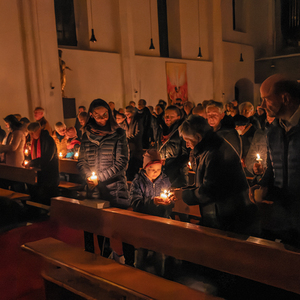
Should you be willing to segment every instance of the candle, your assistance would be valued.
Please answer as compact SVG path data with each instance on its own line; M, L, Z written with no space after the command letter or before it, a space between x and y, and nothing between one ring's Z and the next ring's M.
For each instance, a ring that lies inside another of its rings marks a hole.
M95 186L96 185L98 184L98 178L96 174L95 176L95 172L92 172L92 174L89 178L89 180L92 180Z
M77 152L75 152L74 157L76 159L78 159L79 155L79 153Z
M260 154L257 154L256 156L256 160L259 164L260 162L261 164L262 160L260 156Z
M160 197L165 200L170 196L170 192L166 190L164 190L164 192L160 194Z
M59 153L59 158L62 158L63 156L62 152Z
M24 165L25 167L28 163L28 161L26 160L24 160Z
M190 161L188 162L188 166L191 170L192 169L192 165Z
M28 148L27 150L26 148L24 152L24 153L26 157L29 153Z

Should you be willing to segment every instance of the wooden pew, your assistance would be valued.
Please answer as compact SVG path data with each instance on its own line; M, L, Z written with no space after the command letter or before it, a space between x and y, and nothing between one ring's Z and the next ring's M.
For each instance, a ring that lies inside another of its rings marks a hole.
M78 161L74 159L69 159L61 158L63 159L59 159L59 172L73 175L80 175L80 173L78 169L77 168L77 163ZM73 191L77 191L83 189L83 185L79 183L68 181L63 181L61 180L59 184L59 188L62 189Z
M22 246L23 249L43 257L48 262L42 275L45 280L47 299L56 299L54 300L66 299L65 290L67 290L86 299L184 299L204 299L206 300L221 299L190 288L183 285L148 273L135 268L120 264L110 259L105 258L98 255L86 252L82 249L70 246L60 241L50 238L28 243ZM91 232L98 233L99 231L99 222L93 223L103 209L95 209L93 205L87 205L78 200L59 197L54 199L52 204L55 208L51 218L52 222L64 223L80 229L86 228ZM75 218L79 217L78 223L74 220L61 218L61 214L71 214L75 211L77 211ZM80 218L80 214L75 208L85 211ZM100 223L105 222L106 216ZM90 216L88 212L94 212ZM111 234L105 236L113 237ZM72 208L70 212L67 209ZM107 228L102 232L106 232Z
M3 179L14 181L21 182L33 185L37 183L37 177L38 169L29 169L11 166L6 165L4 164L0 164L0 178Z
M164 253L179 259L188 261L224 272L242 277L299 294L300 294L300 253L282 244L258 238L239 235L196 225L147 215L115 208L97 209L81 205L75 200L57 197L52 200L51 220L76 229L82 230L114 238L133 245L137 248L144 248ZM35 251L34 247L44 243L42 241L23 246Z
M0 179L10 180L13 181L20 182L33 185L37 184L38 176L38 169L29 169L11 166L6 165L4 164L0 164ZM18 200L25 201L27 205L33 206L47 210L49 210L50 207L30 200L30 195L22 193L17 193L13 191L5 189L0 189L0 196L12 200Z

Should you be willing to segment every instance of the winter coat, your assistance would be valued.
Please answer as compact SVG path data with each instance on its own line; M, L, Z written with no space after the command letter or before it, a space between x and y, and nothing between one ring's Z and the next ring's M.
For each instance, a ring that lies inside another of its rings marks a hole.
M233 118L230 116L225 115L223 119L222 119L220 123L220 127L216 132L217 134L228 141L237 152L241 158L242 152L242 141L238 133L235 129L235 124Z
M41 157L32 160L29 164L30 167L38 168L41 170L38 175L38 185L41 186L53 187L57 187L59 183L59 170L57 150L56 145L53 139L49 134L47 130L42 130L40 135L41 153Z
M189 205L199 205L202 218L203 225L220 229L238 232L244 227L246 227L252 222L250 214L250 202L248 196L248 184L239 157L232 147L224 140L215 133L211 131L206 134L200 142L195 147L193 152L195 157L196 165L195 187L183 190L182 195L183 201Z
M130 190L130 195L131 205L134 209L134 211L152 215L157 216L169 218L173 205L171 204L166 206L162 205L154 205L153 198L158 196L166 190L170 190L171 184L167 176L163 173L160 174L157 179L153 183L146 175L143 168L136 176L132 182Z
M111 206L123 208L129 207L130 202L129 201L126 175L125 175L128 163L128 145L126 135L124 129L119 128L112 133L102 136L96 135L86 130L83 136L81 143L78 162L77 166L85 182L88 177L90 177L94 171L99 180L98 188L102 200L110 201Z
M25 135L23 130L15 130L11 132L10 132L8 136L6 141L6 145L0 145L0 153L3 152L5 153L5 163L8 165L18 167L22 167L22 166L24 159L24 147L26 139Z
M138 120L139 124L139 130L141 131L142 137L142 148L145 149L149 149L150 141L154 140L153 139L153 131L151 122L152 116L152 115L148 108L146 107L145 106L142 110L138 110L135 115L135 118Z
M158 136L157 149L160 153L163 160L165 160L165 164L163 168L163 172L167 175L173 187L182 187L188 185L188 168L187 164L189 159L189 154L184 140L179 135L178 127L181 125L182 121L178 121L172 125L173 127L170 133L169 137L166 142L162 143L161 139L163 132L161 127Z
M269 128L267 134L268 158L267 165L267 169L260 183L262 186L268 186L272 189L273 188L279 189L283 192L285 200L300 201L300 157L299 153L300 147L300 122L286 133L284 129L279 125L279 121L276 119Z

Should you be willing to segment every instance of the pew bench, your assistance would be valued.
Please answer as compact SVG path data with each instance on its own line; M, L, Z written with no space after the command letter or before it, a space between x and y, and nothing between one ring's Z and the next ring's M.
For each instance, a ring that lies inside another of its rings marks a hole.
M53 299L57 300L65 298L63 290L67 290L86 299L187 299L220 299L189 288L185 286L159 277L129 266L119 264L114 261L92 253L86 252L83 249L71 246L52 238L47 238L39 241L28 243L21 247L25 250L41 255L47 262L46 270L42 274L46 284L47 299ZM51 288L47 290L49 284ZM52 298L49 294L52 294Z
M51 208L51 221L76 229L81 230L116 239L132 245L136 248L144 248L154 251L160 252L173 257L220 271L295 293L300 295L300 255L299 250L293 249L283 244L254 237L239 235L214 229L138 213L131 211L114 208L97 209L83 205L77 200L58 197L52 199ZM31 243L32 251L43 256L43 252L35 249ZM43 240L37 242L43 244ZM24 248L29 246L24 244Z
M38 169L29 169L11 166L9 166L4 164L0 164L0 178L2 179L19 182L27 184L34 185L37 183L38 173ZM15 192L11 190L0 188L0 197L1 197L15 201L20 201L27 204L27 205L36 207L44 209L49 211L50 206L45 205L35 202L31 201L30 195L22 193Z

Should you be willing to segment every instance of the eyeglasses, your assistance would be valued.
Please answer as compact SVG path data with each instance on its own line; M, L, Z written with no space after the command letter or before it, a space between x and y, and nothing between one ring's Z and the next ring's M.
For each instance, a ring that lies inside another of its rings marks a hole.
M103 113L105 114L100 115L94 112L93 111L93 115L94 119L108 119L108 112Z

